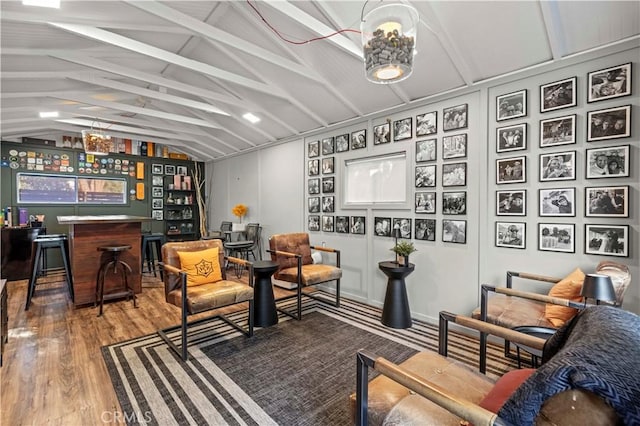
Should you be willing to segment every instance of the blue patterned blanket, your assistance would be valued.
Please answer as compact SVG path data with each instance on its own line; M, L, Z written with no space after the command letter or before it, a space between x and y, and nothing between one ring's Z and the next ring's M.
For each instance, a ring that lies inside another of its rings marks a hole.
M626 425L640 425L640 317L622 309L605 306L595 306L583 310L554 334L546 343L543 353L543 364L525 383L518 388L498 413L499 417L513 424L522 425L532 425L544 401L550 397L565 390L578 389L588 390L601 397L613 408Z

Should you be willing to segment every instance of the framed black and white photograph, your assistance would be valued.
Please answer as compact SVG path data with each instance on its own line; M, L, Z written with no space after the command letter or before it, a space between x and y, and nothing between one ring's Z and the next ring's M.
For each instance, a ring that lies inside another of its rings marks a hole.
M373 141L374 145L386 144L390 142L390 123L385 123L383 124L377 125L373 127Z
M436 227L436 219L415 219L415 230L414 237L416 240L431 241L435 241Z
M496 191L496 216L526 216L526 190L501 191Z
M575 251L575 224L557 223L538 223L538 249L541 251L548 251L574 253Z
M310 215L308 218L308 230L312 232L315 232L320 231L320 216L318 215Z
M334 153L335 151L334 138L332 137L326 137L328 138L323 138L321 143L322 149L322 155L330 155Z
M309 197L308 200L308 212L311 213L319 213L320 211L320 197Z
M442 197L442 214L459 215L464 215L467 213L466 208L466 198L467 194L466 191L461 191L457 192L443 192Z
M350 229L351 234L357 234L364 235L366 232L366 217L364 216L351 216Z
M152 187L152 197L157 197L162 198L163 196L163 187Z
M615 98L630 95L632 92L632 63L625 64L591 72L587 74L588 94L587 102L593 102Z
M576 93L577 89L577 77L573 77L540 86L540 112L542 113L556 110L564 108L573 107L577 105L577 97Z
M443 160L458 158L462 158L466 157L467 153L467 133L447 136L442 137L442 143L443 147L442 152L442 156Z
M576 143L576 114L562 117L548 119L540 121L540 148Z
M521 117L525 117L527 114L527 89L518 91L498 96L496 97L496 120L499 121L508 120Z
M629 163L630 145L623 145L621 146L614 146L601 148L587 149L585 153L586 159L586 178L590 179L599 178L604 178L629 177Z
M625 218L629 217L629 186L623 186L593 187L585 187L585 217L610 217Z
M322 218L322 231L325 232L334 232L334 216L330 215L323 215Z
M436 214L436 191L428 192L419 192L421 191L415 193L415 213Z
M590 254L624 257L629 257L629 225L585 224L585 253Z
M334 186L335 180L334 182L335 177L323 177L322 180L322 193L334 193Z
M316 194L320 194L320 179L318 178L308 179L308 193L311 195Z
M162 175L163 173L163 165L161 164L152 164L152 174L157 175Z
M442 219L442 242L448 242L455 243L466 244L466 220L456 220Z
M393 122L393 140L398 141L412 138L412 118L410 117L399 120Z
M155 186L162 186L163 184L163 177L161 176L152 176L152 185Z
M521 150L527 149L527 124L525 123L515 125L498 128L496 130L496 149L497 153Z
M376 236L391 237L391 218L387 217L374 217L374 232Z
M362 149L366 148L366 131L364 128L363 130L359 130L351 133L351 149L353 150Z
M587 112L587 121L588 125L587 134L587 142L623 138L631 136L631 104L626 106L610 108L601 110L591 111Z
M174 165L165 165L164 167L164 171L165 175L175 175L176 173L176 169Z
M177 166L176 169L176 174L178 175L187 176L188 173L187 168L186 166Z
M155 209L162 209L163 207L163 199L161 198L153 198L152 201L152 208Z
M163 221L163 210L152 210L152 214L151 216L153 220Z
M323 213L333 213L335 210L335 200L334 196L323 196L322 199L322 207L321 209Z
M539 216L543 217L547 216L550 217L563 216L572 217L576 215L576 189L572 187L572 188L539 189Z
M448 131L467 128L468 126L468 104L462 104L452 107L443 109L443 130Z
M335 231L338 233L349 233L349 216L336 216L335 221Z
M437 132L437 111L433 111L435 112L430 112L416 116L416 136L424 136L438 133Z
M466 180L467 162L462 162L460 163L447 163L442 165L442 187L459 186L466 186Z
M327 158L323 158L322 161L322 174L330 174L334 173L334 157L329 157Z
M495 245L498 247L502 247L520 249L526 249L526 224L523 222L505 222L497 221L495 228Z
M314 176L319 175L319 167L320 161L319 159L315 159L313 160L308 160L308 175L310 176Z
M425 140L416 141L416 162L421 162L436 161L436 145L437 139L429 139Z
M349 134L343 134L335 137L335 143L336 151L337 153L349 151Z
M519 157L514 157L496 160L496 184L521 183L526 182L526 156L521 156Z
M426 165L424 166L416 166L415 171L415 188L432 187L436 187L436 165Z
M320 141L318 140L314 140L316 141L312 141L308 142L307 147L307 151L309 159L310 158L318 157L320 154Z
M547 154L540 154L539 159L540 171L539 178L540 182L567 180L575 180L576 162L576 151L568 151L564 152L560 152Z
M408 218L393 218L392 225L393 229L400 229L400 234L399 238L406 239L411 239L412 235L412 219Z

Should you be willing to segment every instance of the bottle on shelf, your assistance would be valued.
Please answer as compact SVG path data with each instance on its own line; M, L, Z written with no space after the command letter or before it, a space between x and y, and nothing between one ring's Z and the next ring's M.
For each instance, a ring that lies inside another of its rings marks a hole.
M171 192L169 192L166 202L166 204L174 204L175 202L173 196Z

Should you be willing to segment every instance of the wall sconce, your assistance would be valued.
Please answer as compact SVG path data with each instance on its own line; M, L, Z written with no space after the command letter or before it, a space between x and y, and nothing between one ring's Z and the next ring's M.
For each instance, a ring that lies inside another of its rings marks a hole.
M581 294L585 299L585 304L588 298L595 299L596 304L600 304L600 301L616 302L616 296L610 276L602 274L587 274L582 287Z
M413 69L413 57L415 53L417 26L419 19L419 15L416 9L409 5L395 3L380 6L370 11L362 20L361 29L365 66L365 74L368 80L374 83L385 84L399 82L409 77Z
M101 155L108 155L113 149L113 144L111 140L111 136L103 134L99 132L91 130L82 130L82 137L84 148L86 154Z

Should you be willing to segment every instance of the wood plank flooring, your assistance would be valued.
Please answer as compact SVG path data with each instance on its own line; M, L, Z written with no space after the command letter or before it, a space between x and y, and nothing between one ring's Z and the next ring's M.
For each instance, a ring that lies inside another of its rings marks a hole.
M6 347L0 372L0 425L78 425L123 424L121 411L100 351L103 346L154 332L158 329L178 324L180 320L179 309L165 302L162 282L147 273L143 277L143 291L138 296L138 308L134 308L132 301L113 301L105 304L103 317L97 317L97 308L89 307L74 308L68 296L64 277L48 277L40 280L29 310L25 311L27 280L8 282L9 341ZM292 293L274 287L276 298ZM238 305L226 311L242 308Z

